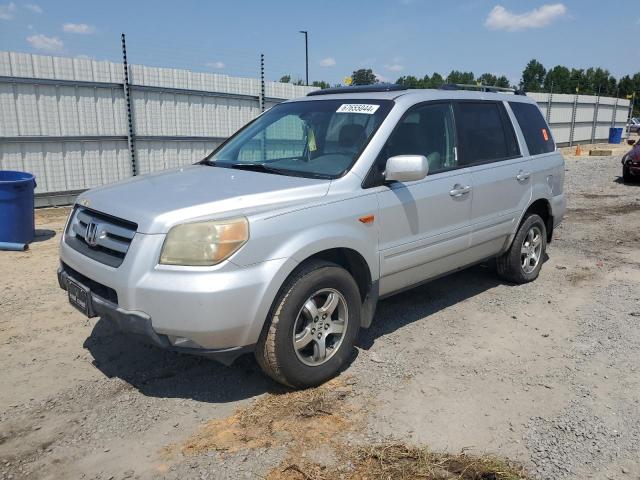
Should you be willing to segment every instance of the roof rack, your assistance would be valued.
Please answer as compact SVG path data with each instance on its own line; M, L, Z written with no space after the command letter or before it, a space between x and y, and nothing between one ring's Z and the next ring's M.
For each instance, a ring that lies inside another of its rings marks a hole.
M479 84L443 84L439 89L446 90L477 90L482 92L501 93L512 93L515 95L526 95L524 91L519 89L508 88L502 87L490 86Z
M407 90L407 88L401 85L395 84L374 84L372 85L357 85L351 86L330 88L312 91L306 95L309 96L313 96L337 94L348 93L360 93L383 92L398 91Z

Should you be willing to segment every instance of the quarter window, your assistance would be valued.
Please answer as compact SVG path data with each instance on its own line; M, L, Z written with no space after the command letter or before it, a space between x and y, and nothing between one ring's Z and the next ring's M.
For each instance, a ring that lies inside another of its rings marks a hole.
M456 106L456 123L461 157L460 162L464 166L501 160L515 157L519 155L519 150L513 130L502 105L496 102L459 102Z
M555 145L548 126L545 121L537 105L527 103L515 102L510 102L509 104L517 120L525 139L530 155L536 155L551 152L555 150Z

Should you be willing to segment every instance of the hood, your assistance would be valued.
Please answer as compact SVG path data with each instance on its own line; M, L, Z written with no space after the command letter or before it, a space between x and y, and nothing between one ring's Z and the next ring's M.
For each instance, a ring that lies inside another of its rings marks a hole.
M173 225L187 221L208 218L221 218L238 215L245 215L303 203L326 195L330 184L330 180L305 178L201 165L187 167L136 177L111 185L90 190L79 196L77 203L100 212L137 223L139 232L151 234L167 232Z

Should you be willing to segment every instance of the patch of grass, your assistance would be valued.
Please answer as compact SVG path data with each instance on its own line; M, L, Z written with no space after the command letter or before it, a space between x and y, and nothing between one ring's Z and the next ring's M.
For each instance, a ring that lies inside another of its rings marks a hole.
M298 463L287 463L271 471L267 478L269 480L328 480L338 478L353 480L413 480L417 479L426 480L525 480L529 478L523 468L510 462L490 456L475 456L464 453L457 454L435 453L423 448L409 446L397 443L345 449L341 463L344 467L329 468L308 462Z
M305 390L265 395L246 407L239 408L231 417L211 421L200 431L180 447L183 454L189 455L211 450L224 451L235 451L247 448L258 448L295 443L300 445L328 442L337 433L348 430L353 423L353 415L347 401L352 389L339 378L319 387Z

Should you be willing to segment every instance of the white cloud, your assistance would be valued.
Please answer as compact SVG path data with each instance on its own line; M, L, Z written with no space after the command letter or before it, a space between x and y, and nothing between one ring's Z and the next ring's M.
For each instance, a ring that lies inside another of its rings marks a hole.
M395 72L398 72L404 69L404 65L399 64L395 63L397 64L385 64L384 66L387 70Z
M34 4L27 4L26 3L25 8L33 12L34 13L41 14L43 13L43 9L38 5Z
M216 69L223 69L225 68L225 64L224 63L220 61L215 61L217 62L211 62L204 64L208 67Z
M51 52L61 52L64 48L64 44L59 38L55 37L49 37L42 34L27 36L27 40L32 47L36 49Z
M500 5L496 5L489 14L485 22L485 26L490 29L499 30L515 31L530 28L540 28L549 24L558 18L564 16L568 10L562 2L556 4L548 4L527 12L520 14L513 13Z
M0 20L11 20L14 18L14 14L16 10L16 6L15 3L10 3L6 5L0 5Z
M89 25L82 23L78 24L70 23L65 23L63 27L64 32L68 33L81 34L91 34L95 32L95 26Z
M331 67L336 65L336 62L334 58L332 57L328 57L323 59L319 62L319 63L321 67Z

